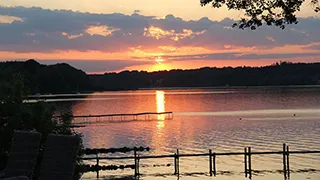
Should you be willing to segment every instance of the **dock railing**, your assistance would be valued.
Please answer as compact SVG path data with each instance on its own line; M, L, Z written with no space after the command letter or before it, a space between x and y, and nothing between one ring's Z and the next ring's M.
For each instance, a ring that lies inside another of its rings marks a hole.
M96 167L99 167L99 160L119 160L130 159L134 160L134 176L140 176L139 165L141 160L146 159L169 158L174 158L174 175L179 175L180 171L179 172L180 161L179 161L181 157L208 157L209 169L209 176L217 176L217 166L216 157L221 156L244 156L244 176L250 179L252 178L252 163L251 163L253 155L269 155L273 154L273 155L277 154L283 156L282 160L283 162L283 174L285 178L290 178L290 174L289 157L290 154L320 154L320 150L309 150L293 151L289 151L289 147L284 142L282 151L274 151L252 152L250 147L245 147L243 152L224 152L218 153L214 152L210 149L208 153L192 154L180 154L178 148L174 154L161 155L147 156L141 156L137 154L136 150L134 150L134 156L118 157L101 157L97 153L95 157L83 157L83 160L96 160ZM97 170L97 177L99 174L99 170Z

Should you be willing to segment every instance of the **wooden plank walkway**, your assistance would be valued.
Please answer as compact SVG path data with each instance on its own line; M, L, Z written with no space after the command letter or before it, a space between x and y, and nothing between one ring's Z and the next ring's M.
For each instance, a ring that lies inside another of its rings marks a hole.
M269 151L251 152L251 147L245 147L243 152L232 152L216 153L211 150L207 153L191 154L180 154L178 149L174 154L161 155L147 156L143 156L137 155L136 151L134 152L134 156L120 157L100 157L98 154L94 157L83 157L82 160L96 160L96 167L99 167L99 160L119 160L130 159L134 160L135 166L134 176L139 176L139 164L140 160L145 159L171 158L174 158L174 174L179 176L179 159L182 157L208 157L209 161L209 172L210 176L216 176L217 172L216 165L216 156L233 156L244 155L244 171L245 177L252 178L252 172L253 172L251 163L252 159L252 155L268 155L275 154L282 155L283 165L283 172L285 179L290 177L289 154L320 154L320 150L311 150L293 151L289 151L289 147L284 142L282 151ZM99 170L97 170L97 177L99 173Z
M111 114L87 115L83 115L71 116L71 118L75 121L72 123L79 124L88 124L98 122L106 122L123 121L127 121L146 120L156 120L159 118L156 116L160 116L164 115L163 120L169 120L173 119L173 112L143 112L139 113L129 113L115 114ZM60 118L63 116L55 116L52 118ZM143 118L140 117L142 116Z

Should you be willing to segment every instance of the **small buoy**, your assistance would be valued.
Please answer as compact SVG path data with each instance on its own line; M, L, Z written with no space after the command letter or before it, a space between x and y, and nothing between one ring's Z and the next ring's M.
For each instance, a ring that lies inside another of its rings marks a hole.
M293 114L293 116L296 116L296 114Z
M242 120L242 118L239 118L239 120Z

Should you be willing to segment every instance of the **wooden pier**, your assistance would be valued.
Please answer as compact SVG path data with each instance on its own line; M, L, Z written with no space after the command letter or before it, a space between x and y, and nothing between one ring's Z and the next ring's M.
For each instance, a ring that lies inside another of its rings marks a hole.
M128 121L147 120L160 120L158 119L165 120L169 120L173 119L173 112L144 112L140 113L135 113L129 114L131 113L123 114L112 114L88 115L84 115L72 116L70 117L74 120L73 123L76 124L86 124L104 122L115 122ZM60 118L63 116L54 116L54 118Z
M96 167L99 167L99 160L119 160L130 159L134 160L134 176L140 176L139 165L140 161L144 159L170 158L173 158L174 166L174 175L179 175L180 171L179 172L180 158L183 157L208 157L209 169L209 176L216 176L217 174L216 161L216 157L221 156L244 156L244 176L250 179L252 178L252 172L253 172L251 163L252 159L252 155L268 155L275 154L283 156L283 174L285 178L290 178L289 154L320 154L320 150L316 150L310 151L312 150L296 151L289 151L289 146L283 144L283 151L275 151L253 152L251 151L251 147L245 147L243 152L233 152L215 153L210 149L208 153L194 154L180 154L178 149L174 154L161 155L153 156L142 156L138 155L136 151L134 151L134 156L120 157L102 157L97 155L94 157L83 157L82 160L96 160ZM97 170L97 177L99 173L99 170Z

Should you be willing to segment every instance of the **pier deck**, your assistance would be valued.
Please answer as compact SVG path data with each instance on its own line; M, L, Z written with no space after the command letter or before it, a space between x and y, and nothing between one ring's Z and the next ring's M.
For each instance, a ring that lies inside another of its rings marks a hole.
M169 120L173 119L173 112L143 112L139 113L132 113L112 114L108 114L90 115L92 114L86 115L82 115L70 116L73 120L73 124L86 124L103 122L128 121L147 120ZM54 118L60 118L63 116L54 116Z

